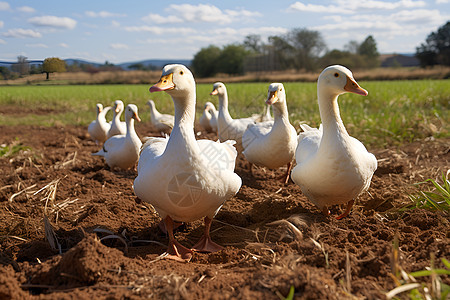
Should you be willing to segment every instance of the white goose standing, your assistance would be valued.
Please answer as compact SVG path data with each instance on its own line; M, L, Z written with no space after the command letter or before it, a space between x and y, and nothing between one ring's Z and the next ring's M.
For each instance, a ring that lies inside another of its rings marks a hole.
M276 169L287 164L287 169L286 173L282 178L285 184L288 182L292 164L297 145L297 134L295 128L290 124L288 111L287 107L285 90L282 83L273 83L269 86L266 104L273 106L274 121L270 121L249 125L242 137L242 142L244 150L243 153L250 164L250 171L253 164L266 167L270 169Z
M120 119L122 113L124 109L124 105L122 101L117 99L114 103L114 116L112 121L111 126L107 134L107 138L109 139L111 137L115 135L125 135L126 133L126 122L122 122Z
M212 129L212 131L217 133L218 131L218 112L215 107L213 103L209 102L207 102L208 104L208 110L211 116L210 123L210 125Z
M149 105L151 117L151 122L159 132L170 134L171 131L174 125L174 117L173 115L165 114L161 114L156 108L155 104L153 100L148 100L147 104Z
M204 107L202 115L199 120L199 122L203 129L208 132L212 132L213 130L211 124L211 113L209 109L209 105L213 103L210 102L206 102Z
M325 215L329 214L327 206L348 203L345 212L337 218L341 219L349 214L355 198L369 187L373 174L377 167L377 161L374 155L368 152L362 143L348 134L340 116L337 99L339 95L349 92L365 96L368 92L360 87L354 79L351 71L342 66L334 65L323 70L319 77L317 86L319 107L323 128L319 130L305 126L301 127L306 131L299 134L299 141L296 152L296 161L297 165L293 168L291 176L293 181L300 186L302 191Z
M101 150L91 155L103 156L106 162L111 169L117 167L125 170L134 167L139 158L139 151L142 143L135 131L134 126L134 120L140 121L138 114L138 110L137 106L133 104L128 104L125 111L126 129L126 135L115 135L106 140Z
M218 136L220 141L232 140L236 141L236 148L239 153L243 151L242 144L242 136L245 131L250 124L254 124L256 122L251 118L233 119L230 114L228 108L228 97L227 90L225 86L222 82L216 82L213 86L213 90L209 95L218 95L219 101L218 129Z
M92 138L96 143L96 144L100 144L104 142L107 138L107 134L111 126L111 124L106 121L106 117L105 117L108 111L111 110L111 107L105 107L104 109L102 104L98 103L96 106L97 115L96 120L92 121L88 127L88 132Z
M151 204L162 217L169 235L168 258L177 260L188 261L192 258L192 250L185 247L175 240L173 233L174 221L190 222L204 217L205 227L204 235L197 244L192 247L193 250L213 252L223 248L211 240L209 233L212 219L221 207L225 201L237 193L241 185L241 178L233 172L237 154L231 142L220 143L209 140L195 140L194 127L196 95L195 90L195 81L191 72L184 65L168 65L163 68L162 76L158 83L150 87L150 92L165 91L172 97L175 108L175 122L170 138L149 138L142 148L138 165L138 175L134 182L134 190L137 197Z

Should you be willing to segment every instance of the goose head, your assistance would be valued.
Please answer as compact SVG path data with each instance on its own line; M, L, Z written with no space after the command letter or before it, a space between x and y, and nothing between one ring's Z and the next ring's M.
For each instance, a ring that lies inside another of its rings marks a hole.
M265 104L272 105L275 103L285 103L286 99L286 96L284 87L282 83L272 83L269 85L268 92L268 96Z
M132 104L128 104L125 110L125 119L128 120L134 119L139 122L141 121L141 120L138 115L138 109L136 105Z
M177 64L170 64L172 65L167 65L163 68L162 75L159 81L154 85L150 88L150 92L166 91L170 95L177 98L182 97L190 93L195 90L195 81L193 76L191 72L188 68L183 65Z
M210 95L224 95L226 93L226 89L225 85L221 82L217 82L213 84L213 89Z
M213 103L209 102L206 102L204 108L205 111L214 110L215 110L215 105L214 107Z
M123 111L124 109L124 105L122 101L120 100L116 100L114 103L114 110L116 113L116 114Z
M103 111L103 105L99 103L97 104L96 105L96 109L97 115Z
M319 76L318 83L318 89L323 90L334 96L349 92L365 96L369 93L365 89L361 88L354 78L352 72L348 69L340 65L333 65L325 68Z

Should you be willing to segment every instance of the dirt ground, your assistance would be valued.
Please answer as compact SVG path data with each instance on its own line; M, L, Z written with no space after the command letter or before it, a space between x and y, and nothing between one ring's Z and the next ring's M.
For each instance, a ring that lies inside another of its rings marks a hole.
M396 287L392 266L400 267L407 272L423 270L430 265L431 255L435 256L435 267L442 267L441 257L449 258L450 248L449 217L443 213L418 209L396 214L396 209L408 201L408 194L416 191L412 184L428 178L437 178L450 167L449 139L419 141L396 148L371 150L379 160L379 167L374 176L369 191L359 197L349 217L339 221L331 217L324 217L304 196L298 186L291 182L285 186L275 179L283 170L272 171L259 168L255 170L255 178L250 175L242 158L238 162L236 171L244 181L239 193L225 204L213 222L211 232L214 241L226 248L221 252L209 254L195 253L190 263L183 263L161 259L160 255L165 251L168 239L158 228L159 218L151 206L138 200L131 187L137 171L111 171L101 157L90 156L100 148L89 138L86 127L66 126L45 127L33 126L0 127L0 144L20 143L28 148L12 156L0 158L0 299L279 299L288 295L291 285L295 288L295 299L383 299L386 292ZM202 235L203 225L201 220L180 226L175 236L183 245L190 246ZM140 137L158 135L148 123L142 122L136 125ZM394 251L393 240L398 235L399 251ZM334 206L332 213L335 217L342 209ZM200 137L215 138L214 134L201 133ZM450 284L448 276L443 282Z

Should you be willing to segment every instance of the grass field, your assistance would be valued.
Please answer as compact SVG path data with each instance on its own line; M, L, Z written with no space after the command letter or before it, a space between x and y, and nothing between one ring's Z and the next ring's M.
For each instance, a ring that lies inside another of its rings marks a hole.
M449 120L450 80L421 80L405 81L375 81L359 82L370 94L366 97L350 94L342 95L339 101L342 118L350 134L357 137L369 146L378 146L393 145L431 136L437 137L449 137L448 119ZM24 114L12 116L0 115L0 125L30 124L50 126L56 124L71 124L86 125L95 118L95 104L99 102L105 105L111 105L115 99L121 99L126 103L133 103L139 106L141 118L145 121L149 121L149 111L146 103L148 99L154 99L159 110L166 113L173 113L173 104L169 96L164 93L149 94L149 85L58 85L56 86L5 86L0 88L0 104L3 108L14 107L23 107ZM320 123L316 92L316 83L298 82L290 82L285 84L291 121L298 129L300 123L305 123L317 127ZM245 117L263 111L263 104L267 93L268 83L231 83L227 85L230 105L229 109L232 117ZM197 84L197 117L201 114L204 102L211 101L217 106L218 101L217 97L209 96L212 84Z

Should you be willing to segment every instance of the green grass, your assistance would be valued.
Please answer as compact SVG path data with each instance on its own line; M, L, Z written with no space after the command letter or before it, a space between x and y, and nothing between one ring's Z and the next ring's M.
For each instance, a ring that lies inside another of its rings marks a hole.
M9 145L5 144L0 145L0 157L11 157L18 153L22 151L31 150L31 148L27 146L25 146L16 139L15 141L14 141L10 144Z
M450 170L445 174L443 173L441 179L442 183L432 179L428 179L415 185L420 189L417 193L409 196L411 203L409 203L404 207L400 209L402 211L411 209L420 208L431 210L437 210L447 212L445 213L450 214L450 182L448 177Z
M446 121L450 119L449 109L450 95L450 82L446 80L416 80L414 81L380 81L360 82L360 85L370 92L367 97L351 94L342 95L339 99L341 116L350 134L356 137L369 147L375 146L380 147L405 143L430 136L449 138L449 128ZM0 114L0 125L35 124L50 126L60 123L69 124L86 125L95 118L95 104L99 102L105 105L111 105L115 99L121 99L126 103L133 103L139 106L141 118L145 121L149 119L147 100L154 99L158 109L165 113L173 113L173 103L166 93L149 93L149 85L61 85L56 86L6 86L0 88L0 105L22 107L26 113L18 115ZM305 123L317 127L320 123L316 92L316 83L291 82L285 84L291 121L298 128L298 123ZM227 83L230 105L229 109L232 117L245 117L262 112L269 83ZM210 101L217 105L217 97L208 95L212 89L212 84L198 84L197 89L197 116L201 115L202 108L205 102ZM51 114L33 113L39 109L51 110Z

